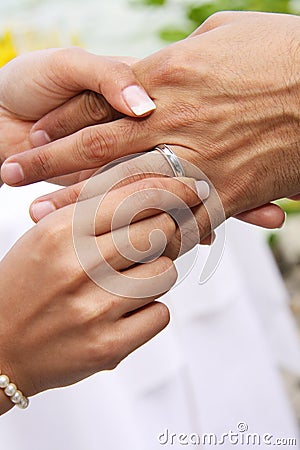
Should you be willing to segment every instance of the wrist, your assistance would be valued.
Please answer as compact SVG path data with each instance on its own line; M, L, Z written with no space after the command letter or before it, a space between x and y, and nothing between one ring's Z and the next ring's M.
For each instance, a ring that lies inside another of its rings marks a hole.
M12 407L16 405L22 409L26 409L29 404L29 400L18 387L16 384L11 381L9 377L0 370L0 387L2 391L2 395L3 393L11 403L11 407L9 407L7 403L3 397L3 406L1 414L5 413Z

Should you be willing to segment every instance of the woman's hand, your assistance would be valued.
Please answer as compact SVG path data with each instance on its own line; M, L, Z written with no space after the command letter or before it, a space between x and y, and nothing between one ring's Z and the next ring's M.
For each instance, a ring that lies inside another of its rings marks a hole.
M77 114L73 116L72 122L64 123L58 119L53 125L54 129L64 127L64 132L68 133L68 127L72 126L73 131L81 128L82 121L92 124L109 122L126 115L135 117L147 115L156 108L130 67L134 58L112 58L93 55L79 48L74 47L63 49L50 49L26 54L13 60L0 70L0 164L11 155L28 149L34 146L43 145L51 141L48 132L35 128L33 124L52 110L59 111L60 106L64 105L65 111L72 110L77 105ZM81 173L73 177L76 181L80 179Z
M134 65L134 71L157 104L157 110L151 116L140 121L130 118L124 118L111 123L94 126L47 145L10 158L2 169L3 180L14 185L20 185L47 178L84 169L94 169L122 155L149 149L160 143L170 144L180 157L195 163L205 173L220 195L227 217L261 206L276 198L291 195L300 191L299 178L299 152L298 107L299 91L298 66L299 18L294 16L253 13L221 13L213 16L191 37L166 48ZM22 169L23 181L18 181L9 175L9 163L18 163Z
M132 351L150 339L165 327L170 319L167 307L154 301L172 287L177 277L176 270L171 260L161 255L176 233L176 227L173 219L165 211L197 206L201 203L195 182L189 179L149 178L114 189L105 195L92 198L64 208L43 219L20 239L1 262L0 279L1 294L0 337L1 341L0 362L2 372L7 374L28 397L44 390L74 383L100 370L112 369ZM177 196L178 184L182 188Z
M128 185L144 178L165 176L168 177L173 177L172 169L166 159L158 151L152 151L136 157L127 161L116 161L114 166L94 176L88 181L84 181L68 187L43 196L34 201L30 208L30 213L33 220L37 222L49 214L59 209L71 204L96 197L116 187ZM192 208L193 213L197 219L200 215L202 220L197 220L199 232L199 240L192 240L190 248L197 243L206 244L211 244L213 239L213 225L214 213L219 212L219 216L225 217L225 213L214 189L209 192L209 187L206 183L202 183L202 188L201 197L205 202L205 206L201 204ZM241 220L249 223L267 228L275 228L281 226L285 219L285 215L281 208L274 204L270 204L238 215L237 218ZM181 244L181 236L177 226L176 233L168 248L168 255L174 259L178 254L178 249ZM205 180L204 174L192 164L185 163L185 170L194 178L198 180ZM215 205L211 208L208 203L209 194L214 199ZM181 184L177 182L176 186L178 195L180 196Z

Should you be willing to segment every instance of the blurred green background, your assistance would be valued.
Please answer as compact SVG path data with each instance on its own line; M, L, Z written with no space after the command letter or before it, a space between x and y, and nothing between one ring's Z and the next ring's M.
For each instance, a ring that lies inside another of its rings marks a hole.
M186 19L186 27L182 28L175 25L170 24L170 26L162 28L160 31L160 35L161 39L167 42L175 41L186 37L212 14L219 11L233 10L244 11L259 11L266 12L289 13L298 14L300 11L300 1L282 0L247 0L243 1L239 0L219 0L203 2L188 2L183 0L181 1L183 13ZM137 0L133 3L138 3L150 7L163 7L173 2L178 3L176 0Z

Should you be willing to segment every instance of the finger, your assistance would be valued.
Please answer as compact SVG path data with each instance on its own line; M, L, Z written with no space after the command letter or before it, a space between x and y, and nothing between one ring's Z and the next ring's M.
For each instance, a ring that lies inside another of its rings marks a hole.
M205 205L199 205L193 208L192 209L195 219L198 225L199 234L202 242L207 243L213 230L217 228L226 218L220 214L219 207L214 208L214 198L216 194L213 190ZM271 229L280 227L284 223L285 217L285 213L278 205L268 204L259 208L237 215L236 218L255 225ZM194 247L197 239L195 228L191 229L188 227L184 235L177 229L175 234L166 248L164 255L174 260L182 253L182 239L185 238L184 252L186 252Z
M204 243L209 244L213 242L215 236L214 231L218 226L226 220L226 217L221 198L211 184L209 196L205 202L191 208L191 211L193 215L193 220L188 220L184 222L182 226L177 228L175 233L163 254L173 260L195 247L196 244L204 242Z
M177 280L177 271L173 262L169 259L165 257L161 257L156 260L151 262L142 264L125 271L116 274L114 278L114 285L119 287L119 292L115 293L112 307L109 312L109 318L114 321L130 314L152 302L162 295L170 290L175 284ZM94 318L97 315L102 318L103 306L107 305L111 305L111 296L113 295L102 288L100 302L99 299L99 287L90 281L86 287L85 302L91 311ZM160 293L153 295L150 288L147 292L147 282L148 286L160 284ZM126 291L129 296L122 295L122 277L126 279ZM136 282L143 282L141 284Z
M170 267L155 277L155 283L152 277L135 278L126 276L123 271L138 264L144 264L159 259L162 255L176 228L174 221L166 212L116 230L98 237L87 236L85 231L73 227L73 239L77 257L81 266L90 279L104 290L117 296L135 298L158 296L166 291L166 283L170 278L169 272L174 273L174 267Z
M63 186L71 186L75 184L80 183L84 180L86 180L95 174L96 170L94 169L87 169L89 170L84 170L67 175L52 178L52 179L47 180L47 182L58 185Z
M190 210L190 208L200 204L202 200L208 196L208 186L206 182L185 178L148 178L127 185L109 192L100 198L100 203L98 198L89 199L76 205L77 211L75 217L82 217L81 229L84 230L84 222L88 217L92 218L86 223L90 233L91 223L95 226L94 232L97 236L117 229L159 213L162 212L169 212L173 210Z
M90 90L103 95L114 108L124 114L136 117L149 113L155 109L155 105L138 80L127 62L113 58L94 55L78 47L51 49L29 53L21 56L8 63L1 71L1 96L2 104L9 110L17 114L22 110L22 118L34 121L38 120L50 111L56 108L84 90ZM39 95L28 100L28 79L32 79L32 67L35 67L34 78L35 83L39 88ZM21 96L11 95L11 88L18 93L24 90L25 94ZM40 98L45 98L48 100L41 103Z
M148 297L145 295L145 291L139 292L138 285L135 283L136 279L141 280L149 281L153 283L160 283L161 292L164 293L168 292L174 285L177 279L177 271L173 262L169 258L161 257L157 259L157 260L137 266L123 272L121 273L127 277L127 285L130 285L132 292L132 297L120 297L118 301L119 305L117 312L118 316L119 317L127 315L148 304L151 303L161 295L154 295ZM142 297L138 296L142 295Z
M117 59L94 55L79 48L69 48L52 51L49 55L52 71L49 75L50 83L55 85L56 93L58 89L58 84L62 92L60 100L56 107L61 105L79 92L86 90L92 91L103 96L112 107L114 109L126 115L134 117L142 117L151 113L156 107L153 101L148 95L143 87L135 75L129 64ZM49 134L44 127L45 121L36 124L31 131L31 139L32 145L36 147L47 144L51 139L51 132L54 126L54 112L50 117ZM87 103L83 103L83 115L87 116L91 113L94 118L94 108L98 109L98 102L94 102L95 98L87 97ZM64 136L64 130L67 126L63 119L67 118L60 108L59 114L63 122L59 122L59 130L58 134ZM44 114L55 108L54 106L43 113ZM70 104L67 107L70 113ZM103 110L103 105L99 108Z
M113 188L115 186L124 186L127 184L132 183L145 177L164 176L162 175L170 176L174 175L167 161L159 152L155 151L144 154L128 161L122 162L90 179L88 182L82 182L64 189L42 196L34 201L30 208L30 212L32 219L36 222L40 220L48 214L67 205L75 203L78 199L81 201L101 195Z
M145 261L162 254L176 231L176 223L187 227L189 222L185 216L193 216L189 206L201 203L198 186L202 189L203 182L186 179L156 178L143 180L126 186L109 193L101 199L100 206L98 198L90 199L77 204L75 209L73 223L73 234L75 245L78 241L77 255L83 252L81 264L91 270L99 264L99 250L100 252L100 261L106 262L117 271L122 270L141 261ZM88 242L83 242L82 237L87 241L94 235L99 236L96 240L99 248L89 249ZM101 266L102 276L105 267ZM172 217L166 212L171 211ZM198 238L196 243L200 243Z
M285 221L285 213L282 208L275 204L266 204L261 207L253 209L254 210L247 211L236 216L236 218L245 222L258 226L269 229L273 229L282 227Z
M72 134L86 127L102 123L110 122L122 117L122 114L113 108L102 95L92 91L86 91L70 100L63 105L50 112L35 124L31 130L31 141L34 147L42 146L50 142Z
M120 337L118 344L118 348L120 351L123 359L139 347L143 345L151 339L166 327L170 320L170 314L166 305L158 302L154 302L139 310L132 315L128 317L120 319L117 325L116 331Z
M139 263L152 261L160 257L163 253L167 244L171 239L175 232L176 226L171 217L166 213L162 213L135 223L128 226L114 230L110 233L96 237L96 242L100 251L94 254L89 253L89 262L85 266L92 270L98 266L102 276L118 271L124 270ZM115 280L112 279L113 286L115 285Z
M38 121L31 129L31 140L34 147L42 146L49 142L69 135L83 128L97 124L112 121L123 116L122 114L113 108L104 97L104 96L92 91L86 91L76 96L57 108L51 111ZM128 57L109 57L113 62L125 64L129 66L138 61L138 58Z
M13 156L7 159L1 167L1 177L4 182L10 185L19 186L87 169L98 168L122 156L147 150L153 148L162 138L149 132L150 121L146 123L129 118L124 118L108 124L102 124L87 128L72 135L41 147L35 148Z

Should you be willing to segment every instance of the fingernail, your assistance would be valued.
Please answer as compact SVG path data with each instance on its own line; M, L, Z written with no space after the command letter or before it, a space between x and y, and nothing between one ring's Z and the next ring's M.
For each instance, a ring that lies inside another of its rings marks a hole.
M42 219L42 218L55 211L56 209L54 205L51 201L41 201L43 202L38 202L34 203L31 207L31 212L36 221L38 221Z
M30 135L30 139L33 146L35 147L39 147L47 144L51 142L51 140L48 134L43 130L36 130L38 131L33 131Z
M155 104L148 95L144 89L138 86L133 85L124 89L122 93L124 100L135 115L140 116L145 114L156 109L156 105Z
M201 181L196 181L195 184L198 195L201 200L204 200L208 198L210 194L210 187L208 183L206 181L200 180Z
M10 185L13 185L18 184L23 181L24 181L25 178L23 170L19 163L9 162L8 163L4 162L1 169L1 177L4 182Z

